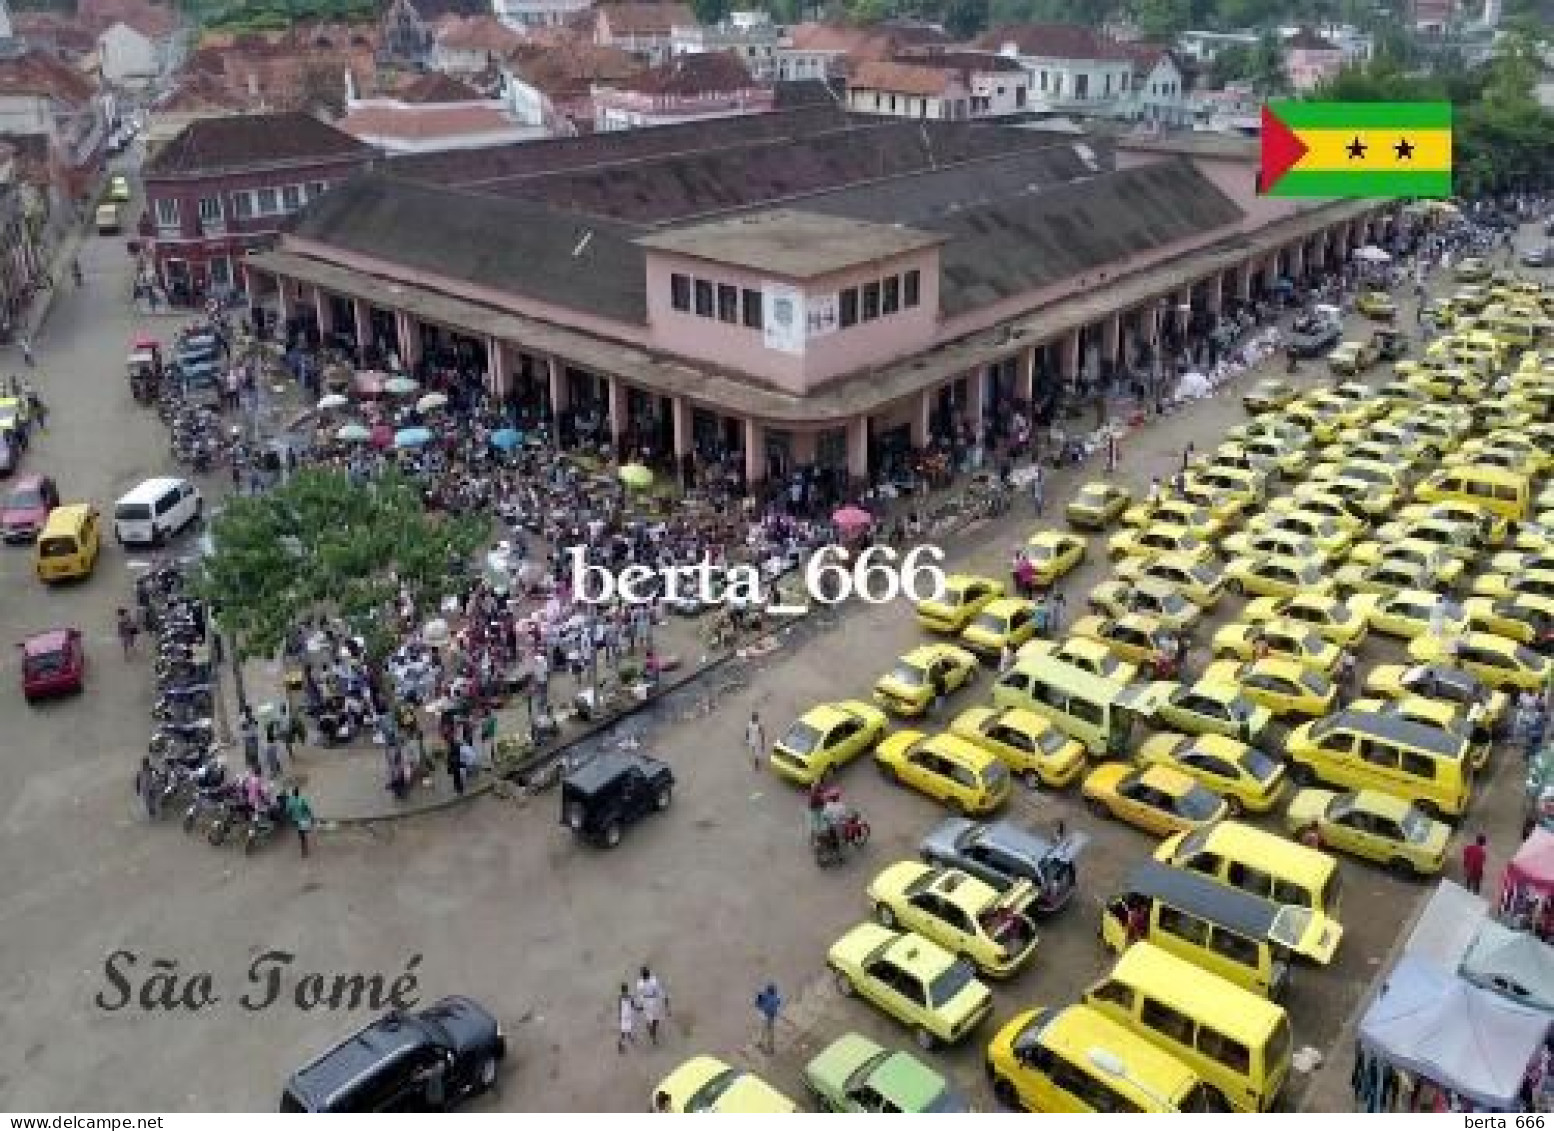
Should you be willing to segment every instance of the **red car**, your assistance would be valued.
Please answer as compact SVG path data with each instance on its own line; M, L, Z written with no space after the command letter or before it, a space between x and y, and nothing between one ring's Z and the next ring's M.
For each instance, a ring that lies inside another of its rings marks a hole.
M27 474L17 479L0 506L0 535L6 543L25 543L34 541L46 522L49 514L59 503L57 488L51 477L35 474Z
M82 690L85 664L84 648L81 630L72 627L52 629L32 636L20 645L23 654L22 687L25 699L30 702Z

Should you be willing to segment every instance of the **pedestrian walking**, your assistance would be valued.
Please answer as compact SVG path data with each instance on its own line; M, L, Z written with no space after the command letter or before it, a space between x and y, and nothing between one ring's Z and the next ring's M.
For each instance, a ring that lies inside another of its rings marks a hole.
M1039 518L1043 516L1044 510L1044 477L1039 464L1034 467L1032 477L1030 481L1030 490L1034 514Z
M260 741L258 727L250 709L244 707L239 729L244 751L245 763L250 772L257 774L261 772L260 749Z
M762 1023L760 1046L769 1054L775 1054L775 1025L784 1003L775 983L770 981L755 997L754 1004Z
M1117 435L1109 430L1106 440L1106 473L1115 473L1118 465L1119 455Z
M1464 886L1475 895L1480 892L1487 862L1487 836L1479 833L1473 842L1463 847L1462 862L1464 878Z
M745 733L745 743L750 755L753 770L760 771L765 748L764 728L759 718L758 712L752 711Z
M659 979L645 965L641 967L635 995L642 1012L651 1044L658 1045L661 1022L669 1013L669 999Z
M549 689L550 663L543 647L536 651L533 662L533 674L538 697L543 706L549 708Z
M309 855L309 843L308 838L314 827L314 814L308 801L300 792L300 788L294 785L285 802L287 816L297 831L301 856L305 858Z
M154 820L157 818L160 798L157 786L157 775L148 756L143 756L141 765L136 775L135 786L137 794L140 798L148 819Z
M941 669L935 668L932 674L932 685L933 697L932 712L936 717L941 713L948 691L947 678Z
M1066 603L1066 598L1061 590L1055 590L1050 597L1050 606L1047 626L1050 635L1054 637L1061 629Z
M1544 739L1546 717L1540 705L1534 709L1528 728L1524 753L1526 759L1530 761L1540 748Z
M22 352L25 363L29 368L35 366L35 361L30 336L23 334L19 341L19 346Z
M135 652L139 629L138 625L126 607L118 607L117 612L117 632L120 639L124 655L127 658Z
M638 1007L637 1003L633 998L627 984L623 982L620 986L619 996L617 1005L618 1029L617 1051L624 1055L628 1044L634 1044L634 1035L635 1017Z
M40 432L47 432L48 407L34 386L29 382L25 382L23 386L23 395L28 407L30 417L36 424Z
M1015 650L1009 642L1005 641L1001 649L998 664L998 670L1000 674L1006 673L1012 668L1015 661Z
M266 770L272 778L279 778L283 772L279 754L280 748L280 728L278 723L273 719L266 722L264 733L263 756Z

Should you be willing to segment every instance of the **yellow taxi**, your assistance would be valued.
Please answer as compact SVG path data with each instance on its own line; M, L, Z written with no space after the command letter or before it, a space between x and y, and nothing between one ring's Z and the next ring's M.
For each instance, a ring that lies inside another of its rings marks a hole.
M1544 549L1536 550L1506 550L1493 555L1486 566L1486 572L1505 574L1519 574L1535 572L1554 572L1554 550ZM1528 527L1522 527L1518 534L1525 532Z
M1252 521L1259 525L1248 527L1222 540L1220 546L1222 552L1233 557L1271 557L1329 560L1335 555L1323 551L1315 542L1300 534L1280 529L1269 529L1269 521L1276 520L1280 512L1265 512Z
M1249 413L1260 414L1276 410L1292 402L1298 394L1294 386L1286 381L1276 378L1265 378L1256 382L1243 396L1243 405Z
M1387 594L1356 595L1354 600L1359 601L1368 596L1371 602L1367 615L1371 627L1378 633L1409 640L1433 631L1438 635L1454 636L1468 629L1468 622L1462 606L1438 593L1422 589L1402 588Z
M1468 710L1478 707L1482 726L1492 731L1501 728L1512 700L1503 692L1492 690L1477 677L1461 668L1440 664L1415 664L1411 665L1375 665L1367 675L1364 686L1365 693L1394 699L1415 696L1457 704Z
M1298 508L1265 513L1248 522L1247 531L1281 532L1312 541L1325 556L1342 556L1354 542L1355 534L1354 527L1331 517Z
M1367 563L1398 554L1404 547L1411 547L1416 553L1437 552L1448 554L1465 565L1472 564L1480 552L1480 528L1457 520L1434 517L1402 519L1384 524L1377 528L1372 538L1355 546L1350 555L1350 560Z
M1200 538L1184 527L1168 523L1152 523L1146 527L1123 530L1112 536L1108 543L1108 552L1113 558L1130 557L1153 557L1168 553L1202 560L1212 556L1212 548L1208 542Z
M1318 557L1298 558L1264 555L1233 558L1226 567L1226 584L1231 592L1283 598L1303 593L1323 595L1334 594L1334 583L1323 559Z
M1480 257L1468 257L1460 261L1454 268L1454 276L1458 281L1466 283L1476 283L1489 279L1492 273L1492 268L1486 260Z
M1370 564L1353 562L1343 565L1335 574L1334 581L1339 591L1348 594L1371 593L1383 596L1405 589L1422 589L1431 591L1449 588L1443 580L1441 570L1414 558L1390 557ZM1461 562L1451 561L1452 566L1460 570ZM1449 561L1443 557L1441 563Z
M1276 620L1232 622L1219 629L1213 636L1211 647L1215 659L1249 660L1260 654L1264 654L1292 659L1331 678L1337 670L1341 650L1310 626L1293 621Z
M960 643L979 656L998 658L1006 646L1016 649L1034 635L1036 622L1034 604L1029 601L1001 597L991 602L982 609L960 635Z
M1364 316L1378 321L1392 321L1397 315L1397 303L1384 291L1367 291L1360 294L1355 302L1355 309Z
M1006 979L1027 965L1035 955L1038 938L1030 913L1037 894L1030 880L1021 880L1002 892L961 870L901 860L880 872L866 888L877 922L889 929L906 929L971 962L983 975Z
M1368 520L1375 520L1393 511L1399 503L1399 493L1397 489L1350 473L1347 465L1332 476L1310 482L1324 492L1340 499L1349 510L1363 516Z
M1348 705L1356 712L1371 712L1444 732L1450 737L1466 741L1469 745L1470 762L1475 773L1486 766L1491 746L1491 735L1478 713L1457 703L1418 695L1392 697L1381 696L1356 699Z
M1379 354L1375 346L1365 341L1345 341L1333 349L1326 357L1330 370L1336 374L1357 375L1366 371L1379 360Z
M1156 501L1144 501L1129 508L1121 519L1126 526L1143 527L1157 521L1183 527L1199 538L1210 540L1220 535L1228 524L1205 507L1178 497L1168 496Z
M936 682L942 682L945 692L952 692L971 682L977 674L978 662L974 654L964 649L949 644L929 644L913 649L898 660L896 665L875 683L873 701L894 715L919 716L933 706L936 695Z
M773 746L769 759L774 773L798 784L807 785L832 774L846 764L871 750L888 728L885 714L873 705L855 700L819 704L807 711L788 728Z
M1273 721L1273 714L1266 708L1253 702L1240 692L1236 685L1200 680L1192 685L1162 683L1155 685L1166 692L1153 714L1156 723L1182 732L1201 735L1216 734L1255 744L1262 739Z
M1411 537L1400 537L1383 541L1379 540L1363 543L1352 552L1345 568L1357 572L1388 562L1417 567L1426 583L1417 587L1448 591L1455 589L1463 577L1466 564L1450 545ZM1341 588L1348 584L1347 576L1341 568L1337 580Z
M1475 578L1471 587L1472 593L1479 596L1501 597L1520 594L1547 596L1554 595L1554 570L1532 568L1513 573L1484 573Z
M1185 478L1186 484L1205 488L1239 501L1244 508L1261 505L1268 495L1268 476L1267 472L1239 467L1212 464L1191 470Z
M1072 636L1085 637L1102 642L1113 654L1154 674L1155 678L1171 678L1180 660L1178 648L1170 648L1168 644L1180 644L1180 638L1158 620L1139 614L1126 614L1119 617L1089 615L1076 619L1070 630Z
M1309 482L1297 485L1291 494L1277 497L1271 500L1268 507L1269 513L1286 513L1300 511L1330 519L1356 533L1365 529L1365 521L1357 515L1344 498L1327 490L1322 484Z
M1337 686L1323 675L1293 660L1271 656L1247 663L1230 660L1213 662L1202 675L1203 682L1237 688L1252 701L1266 707L1277 716L1319 717L1331 711L1337 696Z
M711 1056L696 1056L683 1063L660 1082L653 1090L652 1109L656 1113L790 1114L799 1110L794 1102L759 1077L742 1069L733 1067Z
M1232 493L1212 487L1189 476L1183 480L1180 486L1173 493L1175 497L1205 510L1220 523L1223 530L1238 525L1251 504Z
M953 634L963 631L981 610L993 600L1005 595L1005 587L1000 581L982 576L959 574L952 574L946 577L942 591L935 598L919 601L916 607L917 620L921 626L935 632Z
M1030 535L1024 547L1024 553L1034 569L1036 583L1041 586L1050 586L1079 565L1084 559L1086 552L1086 541L1082 538L1071 534L1050 530L1042 530Z
M1241 442L1248 455L1266 465L1275 468L1282 475L1288 477L1300 474L1308 457L1306 445L1299 445L1272 435L1250 437Z
M907 786L968 816L990 813L1003 805L1011 793L1011 777L1008 767L998 758L981 747L955 735L943 734L929 736L917 731L908 730L892 733L875 748L874 757L882 775L891 781Z
M1542 691L1548 679L1549 660L1514 640L1482 631L1473 631L1450 639L1424 634L1411 641L1408 648L1409 658L1419 663L1442 662L1465 669L1491 688Z
M970 964L927 938L912 932L900 933L870 922L853 927L829 949L827 960L838 992L845 997L859 996L911 1029L919 1046L927 1051L959 1041L970 1035L992 1011L992 995Z
M1514 595L1498 599L1482 597L1468 599L1463 606L1468 621L1474 628L1501 636L1545 653L1554 632L1554 595Z
M1120 683L1129 683L1138 678L1138 666L1119 657L1102 641L1081 634L1071 634L1060 642L1042 639L1031 641L1023 647L1018 654L1021 659L1036 655L1048 655L1098 677Z
M1120 517L1130 504L1131 494L1127 489L1114 483L1099 481L1091 481L1081 485L1065 508L1065 517L1069 525L1080 529L1103 530Z
M1393 873L1406 878L1424 878L1438 874L1442 869L1452 827L1425 814L1413 803L1380 790L1334 791L1302 788L1292 796L1285 814L1285 826L1295 839L1324 849L1339 851L1384 865Z
M1086 765L1086 748L1082 743L1066 735L1044 717L1020 708L1001 708L973 707L961 712L950 724L950 733L985 750L1000 759L1031 788L1063 788L1077 780Z
M1165 765L1134 766L1113 762L1099 766L1086 777L1081 790L1092 813L1103 818L1118 819L1158 836L1166 836L1203 827L1228 816L1230 809L1225 800L1187 774Z
M1212 558L1201 558L1172 554L1163 554L1153 558L1126 558L1115 566L1115 576L1121 580L1140 584L1150 581L1161 583L1173 589L1201 608L1209 608L1217 604L1224 591L1224 567Z
M1087 597L1087 606L1093 612L1113 616L1137 613L1157 620L1178 633L1189 633L1202 617L1204 609L1190 600L1168 582L1146 577L1135 581L1114 578L1097 585Z
M1514 471L1542 475L1554 467L1554 456L1535 440L1519 435L1497 432L1482 437L1469 439L1446 457L1449 461L1465 463L1487 463Z
M1341 648L1355 648L1364 642L1368 633L1369 599L1360 597L1350 600L1341 600L1336 597L1302 593L1288 598L1260 597L1248 602L1243 611L1245 619L1252 622L1264 622L1280 619L1290 620L1307 626Z
M1141 764L1166 766L1189 776L1222 797L1233 816L1244 812L1263 813L1274 808L1285 789L1286 777L1282 763L1245 742L1216 734L1191 736L1162 732L1152 736L1143 743L1136 757Z
M1474 504L1453 499L1447 499L1432 503L1417 502L1407 504L1399 511L1398 522L1411 523L1423 521L1436 521L1459 524L1473 530L1475 543L1486 548L1504 544L1510 533L1508 520Z

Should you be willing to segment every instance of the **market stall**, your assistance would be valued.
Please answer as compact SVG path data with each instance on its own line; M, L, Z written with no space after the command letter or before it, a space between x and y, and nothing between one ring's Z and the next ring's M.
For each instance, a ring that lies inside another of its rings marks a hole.
M1503 880L1499 909L1499 919L1510 926L1535 932L1540 938L1547 939L1554 933L1554 832L1535 827L1507 866Z
M1366 1111L1546 1110L1554 1106L1554 1096L1544 1092L1548 1057L1546 1046L1551 1020L1547 1013L1512 1003L1501 995L1479 988L1415 955L1405 954L1389 975L1361 1021L1352 1082L1359 1105Z
M1514 930L1490 920L1482 924L1472 944L1463 958L1459 974L1470 983L1526 1005L1548 1012L1554 1012L1554 948L1527 932Z

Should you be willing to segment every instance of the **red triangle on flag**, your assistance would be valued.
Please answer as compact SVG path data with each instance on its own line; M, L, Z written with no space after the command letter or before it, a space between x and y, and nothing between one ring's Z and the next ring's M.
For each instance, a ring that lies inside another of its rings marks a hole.
M1265 104L1261 111L1261 148L1260 191L1269 192L1277 181L1307 154L1309 147Z

